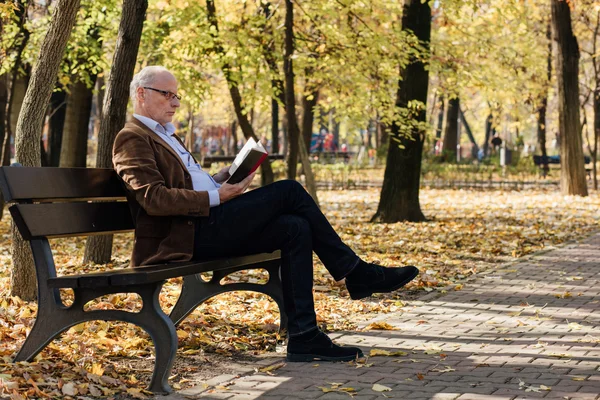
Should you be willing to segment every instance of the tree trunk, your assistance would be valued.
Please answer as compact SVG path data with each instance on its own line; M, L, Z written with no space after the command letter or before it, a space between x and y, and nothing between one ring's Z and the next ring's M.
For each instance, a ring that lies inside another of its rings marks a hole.
M298 145L300 134L295 112L295 97L294 82L293 63L291 57L294 51L293 22L293 4L288 0L286 0L285 29L286 29L285 42L285 52L283 64L284 71L286 115L287 118L289 143L288 148L288 179L295 179L297 172L297 163L299 151Z
M380 142L381 134L380 125L378 122L379 117L377 115L375 118L371 119L369 123L373 125L375 133L375 146L378 151L381 149L381 140ZM339 141L337 142L338 146L338 150L339 150L341 146L339 146Z
M188 111L188 129L185 138L185 144L188 149L192 152L194 151L193 147L195 139L194 128L194 113L191 107L191 105ZM224 148L226 149L227 145L225 144Z
M310 145L312 137L313 128L314 120L314 109L318 101L319 91L318 89L313 91L309 94L302 97L303 118L302 121L302 134L305 144L307 151L310 151Z
M84 82L77 82L72 85L70 94L67 103L67 112L60 158L60 167L86 167L89 124L93 99L93 92L92 88L88 88Z
M470 127L464 115L464 113L460 107L459 106L459 111L460 119L464 127L468 137L472 145L472 149L471 153L473 158L476 158L479 151L479 147L476 142Z
M50 167L58 167L60 163L61 150L66 116L67 102L67 93L61 88L52 92L50 103L50 109L51 115L49 119L48 152L48 159Z
M310 163L309 157L304 138L301 134L298 125L296 117L295 96L293 62L293 57L295 49L294 41L293 20L293 5L292 0L286 0L285 29L285 47L284 64L285 86L286 112L288 123L288 127L290 134L290 152L288 170L288 177L295 180L296 172L296 158L292 155L296 155L299 153L305 178L306 189L318 206L319 205L316 184Z
M598 189L597 169L598 153L598 141L600 138L600 67L598 57L592 57L592 63L594 74L595 87L593 97L594 124L593 128L594 136L594 145L592 153L592 166L594 190ZM597 55L598 53L598 41L600 38L600 9L596 14L596 25L593 31L592 50L592 54Z
M46 151L44 143L43 138L40 138L40 156L41 166L44 167L49 167L48 156L47 152Z
M104 76L99 76L96 81L96 113L94 123L94 134L97 140L99 135L100 125L102 119L103 113L103 109L102 109L104 101L105 89L105 83Z
M7 75L1 75L0 78L0 162L2 158L1 153L2 148L1 145L3 142L4 136L6 132L5 125L5 121L6 105L8 101L7 79ZM0 221L2 220L3 216L5 202L1 192L0 193Z
M485 123L485 140L484 138L483 148L484 158L487 158L489 154L490 141L492 134L493 115L490 113L487 117Z
M594 110L594 145L592 165L593 171L592 170L593 175L594 189L596 190L598 189L597 174L597 166L596 166L598 151L598 141L600 138L600 82L596 82L596 87L594 93L594 100L593 104Z
M538 109L537 139L538 144L542 158L542 169L545 177L549 171L549 167L547 158L546 139L546 120L547 106L548 100L547 95L541 99L541 103Z
M421 162L425 132L417 128L413 128L409 135L401 134L399 125L395 121L392 126L383 184L377 212L373 217L371 221L387 222L391 223L401 221L421 221L426 220L420 208L419 197ZM396 107L406 108L411 101L417 101L423 104L416 117L419 122L426 122L428 80L429 76L427 67L421 60L413 58L401 73L401 78L398 82L399 88L397 94ZM402 30L413 32L427 51L429 49L431 30L431 10L428 2L423 2L419 0L405 0L402 17Z
M573 33L571 23L571 15L569 5L565 0L552 0L552 18L555 36L558 43L557 62L557 72L559 107L559 128L561 159L561 190L563 194L587 196L588 192L585 176L585 170L582 146L582 135L579 106L579 50L577 40Z
M546 131L547 133L546 124L547 126L546 119L548 100L548 90L547 88L541 100L541 103L538 109L537 140L541 155L542 155L542 167L544 176L548 176L549 168L547 157L546 140ZM552 26L550 20L547 25L547 30L546 35L548 43L547 66L547 81L548 87L550 86L552 70Z
M272 153L276 153L287 154L287 144L289 140L284 140L288 131L282 127L283 137L286 147L279 143L279 101L285 108L285 91L283 81L278 77L280 76L277 61L274 55L276 54L275 41L272 40L268 41L261 41L261 45L262 52L268 67L273 77L271 81L271 86L273 91L271 107L272 111ZM268 1L263 1L261 11L266 20L263 28L265 35L273 36L273 32L272 25L268 23L269 19L273 17L274 13L271 3Z
M332 131L333 137L335 143L339 143L340 132L340 128L341 124L339 121L340 120L333 119L332 127Z
M279 153L279 105L276 99L272 97L271 102L271 128L272 140L271 151L274 155Z
M7 166L11 164L11 140L12 134L16 129L16 123L23 101L29 80L30 70L29 65L24 66L26 76L22 77L16 75L13 77L6 76L5 85L6 85L7 97L5 102L5 106L2 110L4 114L2 119L4 135L0 143L0 165ZM1 199L2 208L0 210L2 212L4 203ZM0 199L2 196L0 193Z
M369 143L371 143L371 139L375 138L374 139L375 144L373 148L377 149L379 148L378 139L377 129L377 125L375 120L371 118L371 119L368 120L367 125L367 131L369 134ZM339 143L339 141L335 140L335 144Z
M243 103L238 84L232 76L231 72L232 68L227 62L222 65L222 70L228 84L230 94L234 107L235 112L243 134L246 139L252 138L257 141L259 140L256 135L252 126L246 115L243 111ZM224 50L219 37L219 29L214 0L207 0L206 4L209 23L212 28L211 32L214 42L214 51L221 56L225 54ZM264 186L274 181L274 176L270 161L261 163L261 184Z
M324 129L329 132L329 118L330 112L326 111L322 108L320 109L319 122L319 132Z
M288 155L289 153L289 132L287 118L287 113L285 109L282 118L282 125L283 139L283 143L280 144L281 148L281 154Z
M443 126L444 114L445 102L445 98L442 96L440 96L440 109L439 109L437 125L436 132L436 140L437 140L441 139L442 135Z
M442 150L445 160L451 162L456 162L457 158L458 132L458 123L460 103L459 102L459 98L451 98L449 101L446 119L446 127L445 131Z
M389 145L390 137L389 138L390 127L388 124L384 123L379 123L380 143Z
M106 88L99 133L96 163L96 168L113 168L112 161L112 149L115 137L125 124L129 92L129 85L133 77L145 15L148 4L147 0L124 0L121 20L119 25L117 43ZM87 239L84 257L84 262L106 263L110 262L112 251L112 235L103 235L101 236L91 236Z
M237 140L238 142L237 135L237 121L233 120L231 124L231 136L232 140L231 147L229 150L231 155L236 155L238 150L237 145Z
M29 83L30 77L29 75L25 76L16 76L12 81L9 91L8 109L6 117L7 118L6 129L6 134L4 140L4 145L2 158L3 158L2 164L10 165L11 153L11 144L10 146L11 136L14 140L14 134L16 130L17 121L21 111L26 91Z
M80 0L57 0L55 7L46 35L40 49L39 56L28 87L19 116L16 129L16 160L24 166L39 167L41 163L40 154L40 140L45 114L57 76L64 51L77 15ZM12 228L12 239L13 249L12 253L13 265L11 280L11 294L27 300L32 300L36 298L35 270L32 254L28 242L24 241L13 223Z
M16 46L15 59L10 71L11 83L8 89L8 99L6 104L5 123L5 133L0 156L2 165L9 165L11 156L10 145L10 140L16 130L16 122L18 118L27 86L29 80L24 80L25 87L19 85L20 79L19 70L24 67L21 62L24 51L30 37L30 33L26 24L28 17L27 2L19 0L15 2L15 17L18 19L19 31L16 38L20 37L20 41Z

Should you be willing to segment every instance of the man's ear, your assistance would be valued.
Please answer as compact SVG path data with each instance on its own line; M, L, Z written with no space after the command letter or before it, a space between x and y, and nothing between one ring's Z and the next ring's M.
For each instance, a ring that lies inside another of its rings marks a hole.
M145 97L145 96L143 88L139 87L137 90L137 93L138 99L144 99Z

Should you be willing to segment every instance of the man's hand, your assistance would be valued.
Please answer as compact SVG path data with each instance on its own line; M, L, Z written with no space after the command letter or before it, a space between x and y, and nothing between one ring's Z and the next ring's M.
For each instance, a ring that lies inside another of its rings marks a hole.
M219 172L214 175L213 174L213 178L216 182L220 184L226 181L230 176L229 172L230 166L225 166L227 167L222 168Z
M249 186L255 176L256 172L254 172L247 177L243 180L236 184L232 184L224 183L218 190L221 204L238 196L244 193Z

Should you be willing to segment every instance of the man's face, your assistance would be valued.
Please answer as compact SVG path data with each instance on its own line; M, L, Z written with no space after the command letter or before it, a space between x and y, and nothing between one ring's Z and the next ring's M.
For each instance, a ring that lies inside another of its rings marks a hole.
M180 106L180 102L177 96L178 84L176 79L170 72L161 72L155 76L153 82L147 86L138 88L137 95L137 99L138 103L136 109L136 113L151 118L163 126L172 121L176 109Z

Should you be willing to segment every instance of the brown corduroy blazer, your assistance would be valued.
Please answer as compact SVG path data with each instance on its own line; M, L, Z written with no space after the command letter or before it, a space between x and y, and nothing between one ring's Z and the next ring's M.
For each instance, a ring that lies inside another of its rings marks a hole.
M128 198L135 225L135 238L131 262L131 266L149 265L168 262L182 262L191 260L194 248L194 217L208 216L210 207L207 191L194 191L191 176L177 153L155 133L134 117L117 135L113 147L113 164L116 171L125 183L129 193Z

